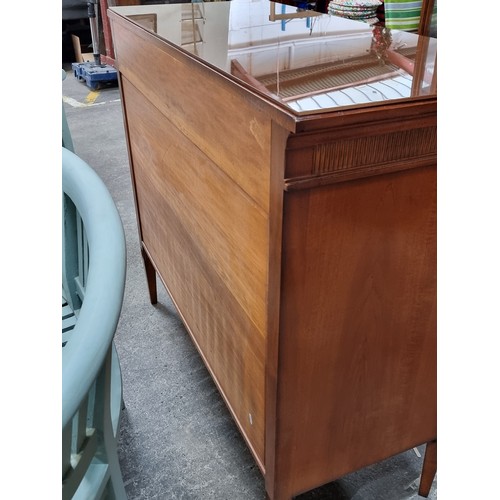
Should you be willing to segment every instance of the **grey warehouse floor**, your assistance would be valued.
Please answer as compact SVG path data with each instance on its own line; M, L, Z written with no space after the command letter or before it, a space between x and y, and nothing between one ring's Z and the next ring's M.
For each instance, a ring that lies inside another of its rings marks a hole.
M264 480L161 283L158 283L158 305L150 305L140 248L124 131L120 94L117 86L95 92L74 77L70 64L66 64L67 77L62 83L64 104L76 154L96 170L107 186L121 215L127 242L127 277L124 302L115 340L122 368L124 405L119 438L119 454L127 495L130 500L148 499L161 500L265 500ZM418 486L425 447L419 447L340 479L296 498L302 500L396 500L419 499ZM429 498L435 500L437 496L435 479Z

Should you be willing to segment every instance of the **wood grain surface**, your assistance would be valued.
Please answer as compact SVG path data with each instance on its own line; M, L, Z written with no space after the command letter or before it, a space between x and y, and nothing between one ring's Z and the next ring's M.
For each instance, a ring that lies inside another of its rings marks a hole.
M111 11L114 40L141 241L150 286L154 269L164 284L265 477L267 495L272 500L283 500L436 438L436 97L306 115L293 113L247 83L213 67ZM435 471L435 445L431 445L424 480L427 488Z
M297 493L432 439L436 432L436 191L435 168L429 167L285 194L284 211L283 274L281 304L278 406L277 468L275 481L283 491Z

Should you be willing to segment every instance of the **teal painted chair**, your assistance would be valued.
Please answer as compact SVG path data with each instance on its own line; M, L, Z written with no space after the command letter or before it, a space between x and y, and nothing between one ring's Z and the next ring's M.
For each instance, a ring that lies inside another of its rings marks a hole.
M113 340L121 310L125 285L126 259L125 239L120 216L106 187L94 170L69 149L62 147L62 179L63 195L62 208L63 242L62 291L62 498L87 500L104 498L127 499L118 459L117 440L122 403L122 383L119 361ZM71 134L65 135L64 128L67 124L63 110L63 144L72 147Z

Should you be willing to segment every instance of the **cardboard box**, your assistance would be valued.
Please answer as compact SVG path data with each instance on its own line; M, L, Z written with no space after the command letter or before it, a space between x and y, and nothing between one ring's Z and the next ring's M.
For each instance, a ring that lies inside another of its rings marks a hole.
M88 48L93 49L90 47L86 47L82 53L81 41L79 37L73 34L71 35L72 39L75 56L75 62L81 63L86 62L94 62L93 52L88 52Z

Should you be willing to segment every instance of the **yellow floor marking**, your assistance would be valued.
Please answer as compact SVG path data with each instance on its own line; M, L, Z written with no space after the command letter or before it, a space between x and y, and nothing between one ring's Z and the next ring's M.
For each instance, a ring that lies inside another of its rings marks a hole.
M100 94L100 92L96 91L91 91L87 96L85 99L85 102L89 104L93 104L97 98Z

